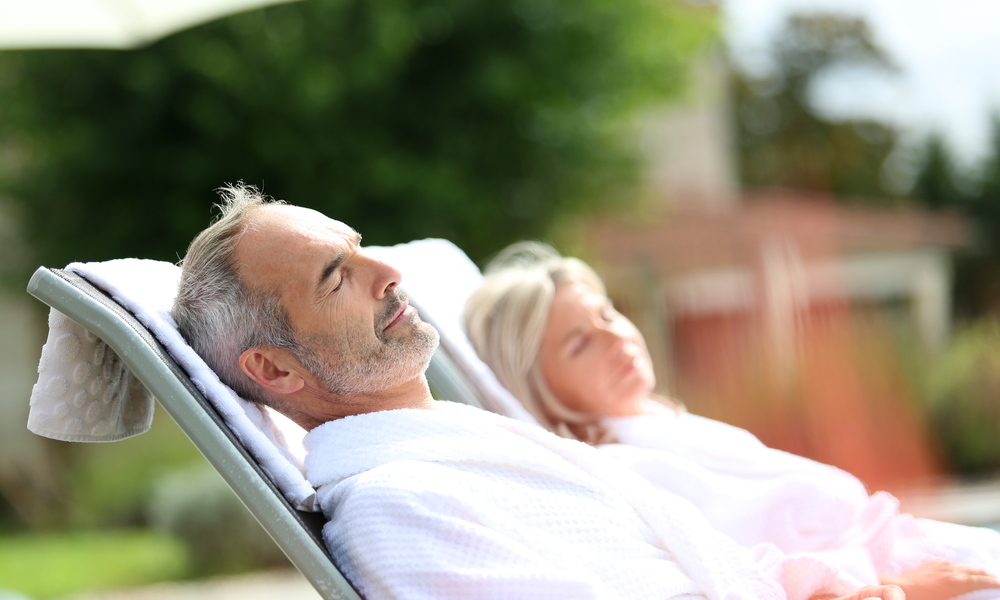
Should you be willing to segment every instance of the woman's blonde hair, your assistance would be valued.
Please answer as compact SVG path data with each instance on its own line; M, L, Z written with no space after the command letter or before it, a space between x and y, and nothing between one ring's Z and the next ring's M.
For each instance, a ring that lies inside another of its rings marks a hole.
M518 242L500 252L486 267L484 283L466 302L464 316L466 331L478 355L493 371L502 385L543 425L560 436L593 444L610 441L605 431L597 422L597 416L578 412L565 407L551 391L543 375L538 357L556 287L563 283L579 283L604 296L607 291L600 277L586 263L574 258L562 257L552 247L536 242Z

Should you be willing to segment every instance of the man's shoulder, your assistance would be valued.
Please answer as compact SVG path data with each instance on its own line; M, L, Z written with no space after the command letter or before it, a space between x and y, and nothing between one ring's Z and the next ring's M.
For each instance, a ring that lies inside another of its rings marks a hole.
M308 480L317 488L337 483L345 479L398 462L438 464L479 462L506 462L511 445L521 443L518 435L497 426L497 417L469 407L459 410L449 409L429 410L405 409L367 413L325 423L309 432L304 439L307 455L305 461Z
M494 486L509 485L510 475L502 465L491 465L465 464L451 461L395 460L374 467L345 479L334 486L357 493L372 493L389 492L400 495L414 493L420 494L443 491L456 495L478 492Z
M334 520L396 522L427 518L437 519L463 515L467 517L478 515L494 498L499 480L494 474L473 468L464 468L453 465L429 462L400 460L378 466L321 490L319 499L326 513Z
M456 479L468 476L465 469L460 466L445 462L437 462L422 460L393 460L379 465L351 477L345 481L356 487L384 487L394 489L421 489L425 487L436 487L440 478Z

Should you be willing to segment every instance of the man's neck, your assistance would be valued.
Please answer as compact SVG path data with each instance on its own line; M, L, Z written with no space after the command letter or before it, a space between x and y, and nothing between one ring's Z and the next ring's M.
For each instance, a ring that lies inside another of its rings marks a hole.
M298 392L285 397L283 406L276 408L308 431L324 423L348 416L380 411L400 409L434 409L434 402L426 378L422 373L419 377L387 390L381 390L368 393L362 392L343 395L336 395L311 385L304 388Z

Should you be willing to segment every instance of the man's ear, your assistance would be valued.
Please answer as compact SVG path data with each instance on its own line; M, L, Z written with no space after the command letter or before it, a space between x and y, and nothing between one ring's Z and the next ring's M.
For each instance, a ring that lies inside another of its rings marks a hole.
M245 374L269 391L275 394L288 394L296 392L303 388L305 384L305 380L301 372L302 368L298 362L286 348L268 347L256 347L245 351L239 358L239 364Z

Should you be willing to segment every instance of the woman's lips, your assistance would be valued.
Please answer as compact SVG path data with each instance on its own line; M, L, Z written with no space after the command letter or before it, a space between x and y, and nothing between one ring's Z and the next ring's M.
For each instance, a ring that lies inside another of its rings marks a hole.
M383 332L387 331L406 318L413 313L414 309L408 304L408 301L404 301L404 303L395 317L385 328Z
M631 372L638 369L640 362L640 358L637 356L632 356L618 369L617 374L617 378L623 378Z

